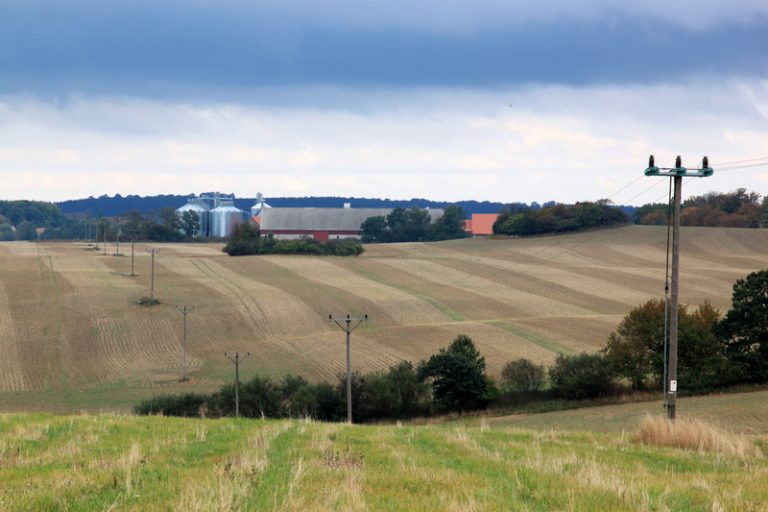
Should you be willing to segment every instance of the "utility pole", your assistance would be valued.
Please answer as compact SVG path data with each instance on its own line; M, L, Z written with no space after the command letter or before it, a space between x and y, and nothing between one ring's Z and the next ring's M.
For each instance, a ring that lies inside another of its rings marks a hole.
M238 351L233 354L230 354L225 352L224 355L229 358L231 362L235 365L235 413L236 417L239 417L239 364L246 357L251 355L247 351L244 355L240 355Z
M105 221L104 225L103 236L103 255L106 256L107 254L107 224Z
M649 164L644 172L646 176L666 176L672 179L674 185L672 243L671 300L669 308L669 346L667 382L665 382L667 415L669 420L675 421L676 415L676 397L678 385L677 378L678 346L678 315L679 293L680 225L680 213L683 177L711 177L714 171L709 165L708 157L703 157L701 169L689 170L683 167L680 156L676 157L675 167L671 168L655 167L655 158L652 154L649 158Z
M135 233L132 233L131 240L131 271L130 276L133 277L136 275L135 272L135 248L134 250L135 242Z
M145 250L151 254L151 276L150 293L150 297L154 299L154 286L155 264L155 254L159 253L161 249L153 248L149 248Z
M346 317L336 318L329 314L329 319L340 327L346 334L346 383L347 405L347 422L351 425L353 421L352 414L352 383L351 362L350 335L363 321L367 321L368 315L366 314L362 317L352 318L348 313Z
M196 308L194 306L186 305L181 306L177 306L177 310L183 315L183 326L182 349L182 365L181 378L179 382L185 382L189 380L189 378L186 373L186 366L187 344L187 315Z
M116 254L114 255L118 256L120 255L119 250L119 238L121 233L120 230L120 220L118 216L117 220L116 235Z

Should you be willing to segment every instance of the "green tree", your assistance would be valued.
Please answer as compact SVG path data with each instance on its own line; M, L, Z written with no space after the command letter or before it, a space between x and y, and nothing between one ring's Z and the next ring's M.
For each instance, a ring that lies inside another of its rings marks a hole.
M732 306L718 326L718 331L726 345L726 353L734 369L734 378L744 381L761 382L768 382L768 269L751 273L744 279L737 280L733 287Z
M480 408L488 404L489 399L488 395L489 387L485 372L485 360L480 355L471 338L465 335L459 335L447 348L443 348L436 354L419 364L418 373L420 380L430 379L433 391L433 395L437 408L443 411L464 411Z
M535 365L530 359L522 358L506 363L501 372L502 382L510 391L524 393L538 391L542 389L544 385L545 375L544 365Z
M10 241L15 240L15 232L10 224L0 224L0 241Z
M607 396L613 389L613 382L614 374L611 363L605 358L598 354L589 354L583 353L575 356L558 355L554 366L549 369L550 382L552 391L555 395L568 399L577 400Z
M406 223L404 233L404 241L424 241L428 239L428 234L431 222L429 211L416 207L412 207L406 211Z
M249 223L244 223L236 226L228 242L222 250L231 256L248 255L258 254L271 247L275 241L271 238L265 239L262 245L259 226Z
M387 221L384 216L374 216L366 219L361 225L362 234L361 238L363 243L384 242L388 242L390 237L389 235Z
M17 240L36 240L37 238L36 227L31 221L25 220L18 224L15 235Z
M466 214L460 206L456 205L447 205L442 216L433 222L430 232L430 240L444 240L460 238L469 236L465 229Z
M199 235L200 229L200 220L198 215L195 211L187 210L182 213L180 221L181 223L181 228L185 233L187 237L195 237Z
M610 334L605 346L601 351L612 365L617 375L629 379L633 389L644 389L661 385L663 374L665 305L663 301L652 299L630 311L624 318L616 331ZM717 385L723 374L725 363L722 347L715 334L715 327L719 318L719 312L707 301L691 313L685 305L678 308L678 379L683 387L688 390L700 389Z
M762 202L761 209L760 225L764 228L768 228L768 196L764 197Z

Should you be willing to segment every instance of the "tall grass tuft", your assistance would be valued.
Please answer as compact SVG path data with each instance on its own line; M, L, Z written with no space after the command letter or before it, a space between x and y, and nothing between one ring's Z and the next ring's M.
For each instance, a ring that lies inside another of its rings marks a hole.
M636 441L649 445L666 446L703 452L715 452L733 455L743 458L750 457L758 457L762 455L758 447L744 437L697 419L687 419L672 421L660 416L646 416L640 423L638 431L635 437Z

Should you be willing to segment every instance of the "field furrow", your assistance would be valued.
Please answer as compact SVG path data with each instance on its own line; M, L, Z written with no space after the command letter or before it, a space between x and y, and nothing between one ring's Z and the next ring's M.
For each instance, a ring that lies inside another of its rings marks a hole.
M359 296L373 301L391 317L404 324L415 323L441 322L450 319L447 315L428 302L404 291L378 282L346 269L343 265L337 265L328 260L310 257L277 257L271 256L264 259L270 262L286 268L312 282L317 282L336 287Z
M533 290L525 291L500 284L491 278L477 276L437 262L411 259L382 260L380 261L400 270L437 283L457 288L481 295L502 303L506 304L531 316L559 314L570 314L574 315L591 314L592 311L567 302L567 297L554 298L536 294Z
M11 314L9 300L2 282L0 280L0 391L22 391L26 389L26 385L24 380L24 376L22 372L17 344L19 340L15 325L14 320Z

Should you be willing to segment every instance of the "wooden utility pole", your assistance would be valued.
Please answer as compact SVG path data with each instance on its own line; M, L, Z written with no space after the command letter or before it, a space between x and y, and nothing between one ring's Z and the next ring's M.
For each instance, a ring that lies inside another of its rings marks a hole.
M229 358L231 362L235 365L235 380L234 384L235 388L235 416L239 418L239 363L246 357L251 355L248 351L244 355L240 355L238 351L233 354L229 354L225 352L224 355Z
M194 306L186 305L181 306L177 306L177 310L183 315L183 326L182 349L182 363L181 378L179 382L185 382L189 380L186 371L187 339L187 315L196 308Z
M150 298L154 298L154 286L155 264L155 254L159 253L161 249L153 248L149 248L145 250L151 254L151 271L150 294Z
M130 276L133 277L136 275L135 272L135 234L132 234L131 241L131 271Z
M364 321L368 319L367 313L362 317L354 318L347 314L346 317L336 318L329 314L329 319L338 325L346 334L346 384L347 406L347 423L353 423L352 410L352 383L351 358L350 337L352 332Z
M677 373L678 349L679 287L679 268L680 242L679 238L682 176L674 176L674 196L672 242L671 294L671 299L669 320L670 324L669 335L669 359L667 407L668 419L674 420L676 415Z
M669 420L675 421L676 415L676 398L678 386L677 377L678 347L679 273L680 257L680 213L683 177L710 177L714 171L709 166L708 157L703 157L701 168L692 171L683 167L680 156L676 157L675 168L664 168L656 167L654 156L650 155L649 164L645 171L645 176L665 176L673 179L674 187L674 201L672 225L672 258L671 281L671 299L669 307L669 345L667 382L665 382L667 415Z

